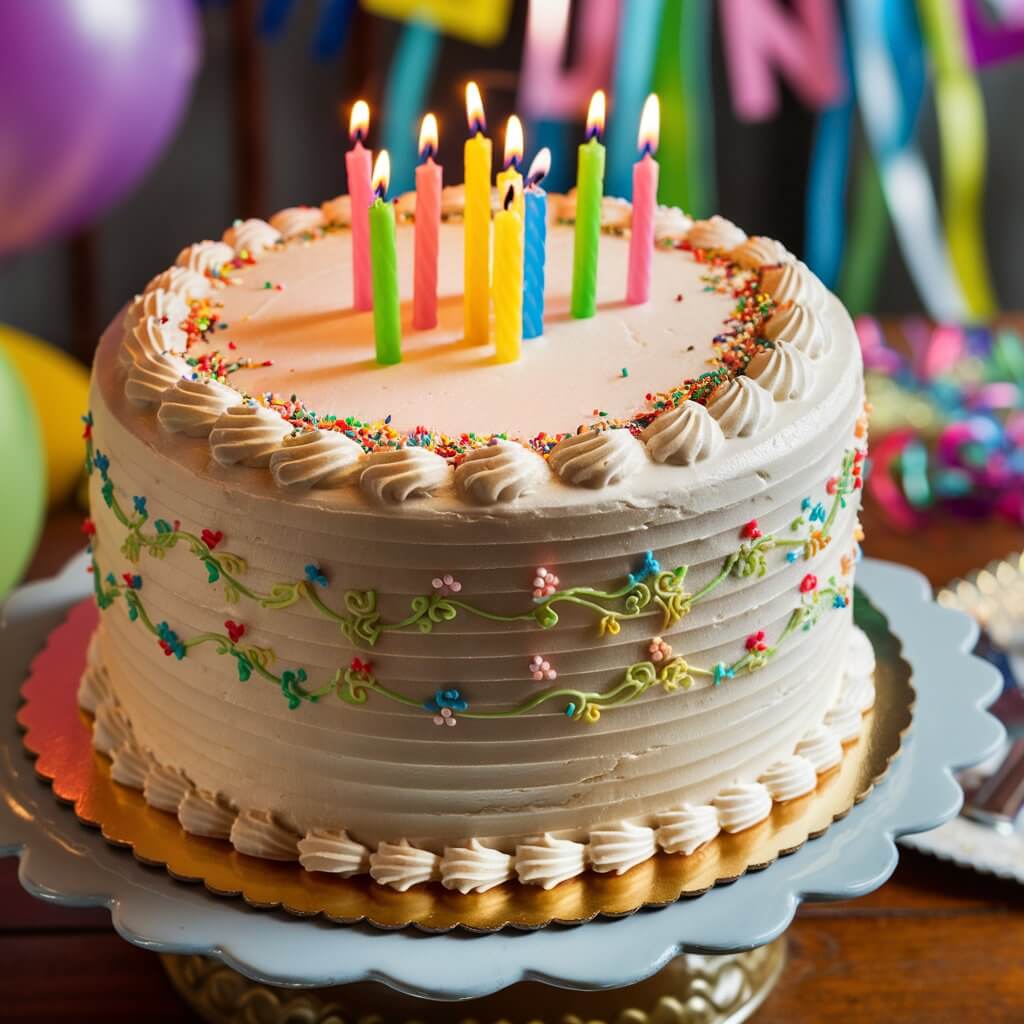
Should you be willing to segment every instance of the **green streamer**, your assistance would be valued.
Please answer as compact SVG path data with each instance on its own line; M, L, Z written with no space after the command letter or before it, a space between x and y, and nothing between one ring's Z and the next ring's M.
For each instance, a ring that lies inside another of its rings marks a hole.
M855 174L855 191L838 292L851 315L855 316L869 312L874 308L882 269L885 261L889 232L886 202L876 167L870 155L864 152L859 158Z

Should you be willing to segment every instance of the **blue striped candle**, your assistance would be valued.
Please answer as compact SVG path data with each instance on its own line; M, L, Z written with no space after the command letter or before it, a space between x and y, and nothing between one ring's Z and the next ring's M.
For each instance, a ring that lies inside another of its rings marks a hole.
M525 209L523 302L522 309L523 339L539 338L544 332L544 303L547 209L547 193L538 185L550 168L550 151L544 147L535 157L527 176L527 186L524 192Z

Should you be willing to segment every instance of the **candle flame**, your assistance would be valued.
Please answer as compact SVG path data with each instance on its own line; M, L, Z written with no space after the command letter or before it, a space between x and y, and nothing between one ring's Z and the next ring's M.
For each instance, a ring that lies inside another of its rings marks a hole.
M504 196L503 207L506 211L510 209L514 203L516 191L515 184L511 181Z
M353 142L365 140L368 134L370 115L368 104L363 100L357 100L351 110L349 124L349 136Z
M549 147L543 147L535 156L531 163L527 178L528 185L535 186L549 173L551 165L551 153Z
M438 148L438 126L436 116L432 113L428 113L424 116L421 126L419 137L419 151L421 158L425 160L435 155Z
M590 102L587 119L586 136L587 140L595 138L599 140L604 131L606 112L606 98L603 90L597 90L593 95Z
M383 199L386 195L388 188L390 176L390 159L387 150L381 150L378 154L374 163L372 177L372 189L377 198Z
M480 92L476 83L472 81L466 85L466 103L467 121L471 134L480 133L486 131L486 123L483 104Z
M509 118L506 124L504 152L504 169L513 167L518 171L521 166L524 148L524 138L522 125L519 117L513 114Z
M657 95L653 93L647 97L643 107L638 130L638 148L641 154L654 154L658 148L660 127L660 103Z

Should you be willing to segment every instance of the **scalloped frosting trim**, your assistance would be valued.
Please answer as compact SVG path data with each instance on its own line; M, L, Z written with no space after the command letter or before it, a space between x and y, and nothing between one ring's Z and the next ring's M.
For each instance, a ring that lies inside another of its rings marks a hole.
M402 892L422 883L435 882L463 894L487 891L508 881L550 889L589 870L620 875L660 852L689 856L713 841L722 831L732 834L757 826L771 814L773 806L812 793L820 776L834 769L842 758L844 744L858 740L864 723L859 709L856 714L856 735L849 726L849 709L874 704L873 651L866 635L854 625L848 639L848 665L836 704L826 714L825 720L802 737L793 754L771 765L756 782L732 782L707 804L685 804L655 815L648 824L625 821L592 828L584 841L549 834L521 839L510 852L475 837L439 854L400 837L369 847L343 829L313 829L301 837L281 817L262 809L236 810L223 797L196 789L185 775L156 761L151 752L137 746L129 719L110 692L99 698L93 722L93 747L111 759L111 776L121 785L140 791L150 807L177 815L182 828L193 834L227 840L241 853L266 859L298 862L305 870L337 874L344 878L367 874L377 883ZM84 679L101 669L88 664L79 693L80 706L87 709L81 695L97 693ZM842 736L829 721L841 725Z
M817 374L810 362L827 354L832 342L817 315L827 304L827 291L809 269L774 239L747 235L732 222L717 216L694 222L677 208L658 207L656 237L658 246L687 250L708 267L704 288L734 295L737 305L723 332L712 341L712 369L667 391L646 395L650 407L622 420L601 415L595 424L581 425L575 434L540 433L529 440L480 434L451 437L419 428L411 434L401 433L384 421L372 423L309 412L296 396L250 395L228 380L233 373L254 364L248 359L231 359L207 345L192 356L195 341L211 342L219 323L215 291L229 283L234 269L255 263L265 250L292 244L307 244L329 231L346 228L352 219L349 197L340 196L317 207L294 206L277 212L268 222L255 218L235 222L220 241L203 241L182 249L174 266L155 276L125 314L125 337L118 356L125 368L125 393L138 408L155 410L162 423L188 423L178 429L191 436L211 436L211 453L217 462L267 468L284 491L360 485L374 501L390 504L425 498L444 489L477 506L514 502L541 484L543 462L568 485L603 489L625 481L643 465L644 447L654 463L681 467L711 457L724 439L754 437L772 424L774 403L804 396ZM190 377L232 389L238 400L222 405L264 409L286 422L280 434L264 420L263 443L253 438L256 454L238 458L232 446L214 442L202 414L184 410L168 392L178 377ZM285 457L271 463L289 429L315 431L319 439L337 433L360 446L355 472L320 472L313 466L297 468L294 484L288 472L274 473L275 466L294 461ZM602 230L620 234L630 229L632 207L627 201L605 196L602 208ZM500 447L462 474L442 473L420 457L421 451L436 453L458 470L473 452ZM704 406L716 400L723 436L688 412L670 415L692 402ZM465 191L454 185L443 190L442 215L451 220L460 216ZM571 224L575 216L575 194L549 197L556 220ZM768 393L768 402L741 387L753 359ZM414 221L416 197L411 192L397 201L400 222ZM411 450L406 473L375 459ZM798 354L766 362L777 339L791 343Z

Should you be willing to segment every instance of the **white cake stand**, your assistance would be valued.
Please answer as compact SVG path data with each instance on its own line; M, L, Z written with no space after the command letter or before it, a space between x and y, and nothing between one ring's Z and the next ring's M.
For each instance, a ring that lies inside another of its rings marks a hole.
M108 905L115 927L129 942L158 952L190 955L173 963L171 977L208 1019L243 1019L207 1005L210 976L230 968L264 985L320 988L374 980L420 1000L473 1000L528 980L578 990L618 989L657 975L681 993L668 1020L689 1020L686 1000L698 1000L702 1020L741 1020L751 1013L781 970L781 947L744 955L781 937L802 901L844 900L871 892L889 878L897 862L896 837L930 829L956 815L962 798L952 772L988 757L1003 739L1003 729L984 709L998 694L1000 681L994 668L970 655L977 628L967 616L934 604L925 578L903 567L867 559L858 569L858 585L887 619L913 669L917 697L912 728L893 767L875 792L820 838L758 872L692 900L614 920L525 932L423 934L410 929L386 932L367 926L342 926L251 909L239 901L214 898L202 888L173 882L163 871L147 869L82 825L35 775L15 723L18 691L32 657L69 607L90 592L83 555L54 579L21 588L7 603L0 652L0 855L20 855L20 881L36 897L64 905ZM241 985L280 1005L264 1004L267 1020L284 1019L288 994L258 989L233 974L242 1001ZM305 998L303 1020L325 1019L328 995ZM431 1019L430 1005L407 1000L395 1019ZM518 1000L540 998L541 985L517 988ZM648 993L664 1009L664 994ZM523 1019L553 1019L537 1011Z

